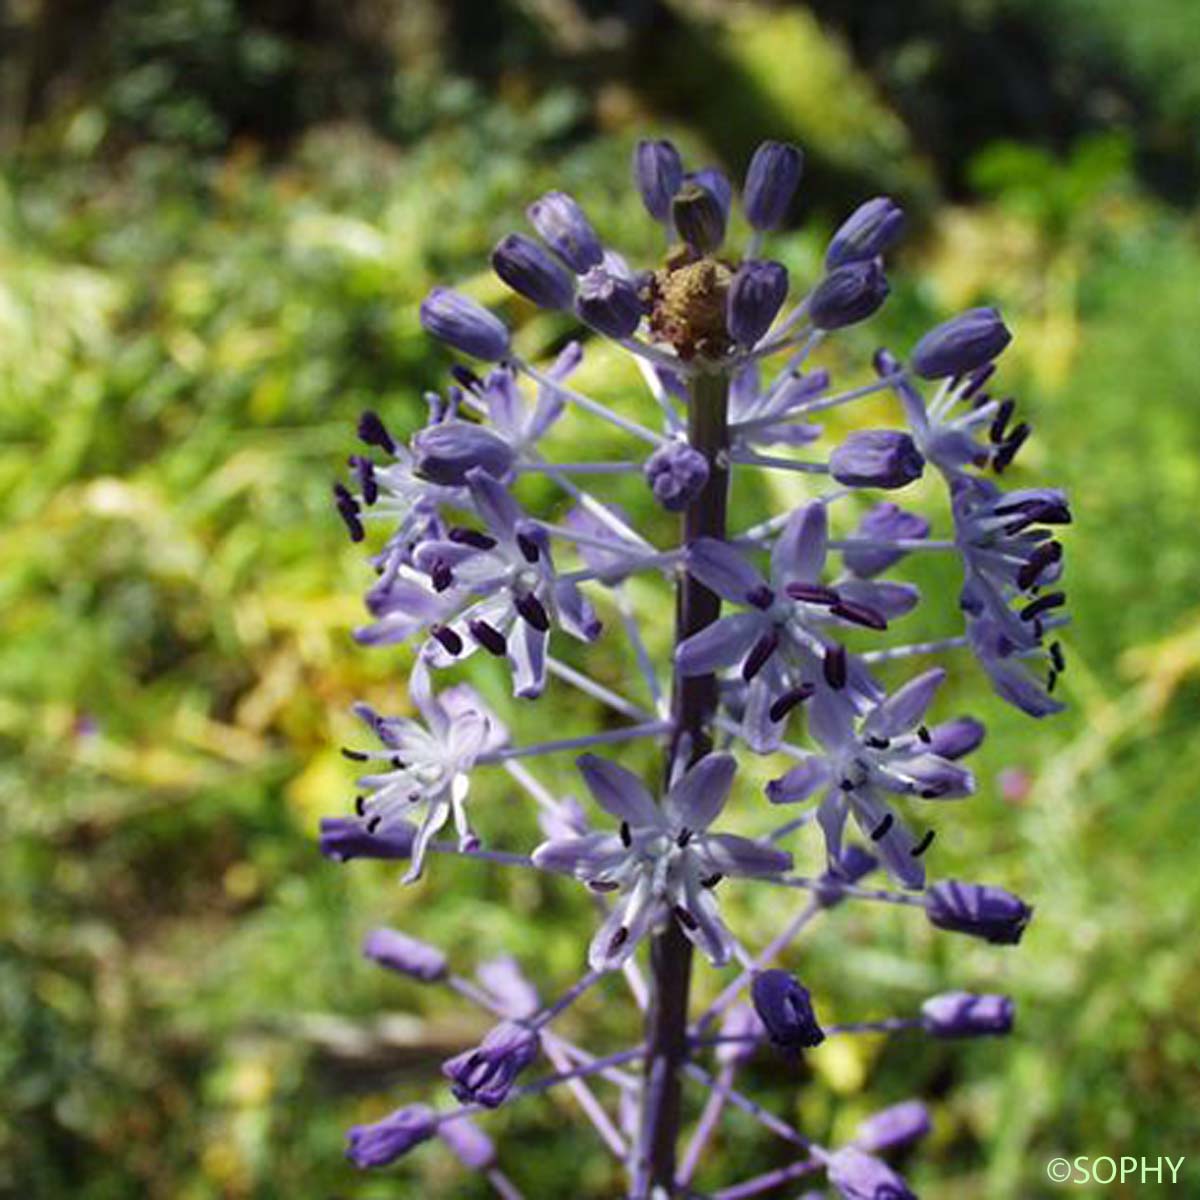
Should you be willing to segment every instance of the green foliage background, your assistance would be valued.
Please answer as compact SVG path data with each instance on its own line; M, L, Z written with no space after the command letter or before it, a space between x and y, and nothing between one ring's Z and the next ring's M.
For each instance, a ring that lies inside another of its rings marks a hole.
M1043 1165L1053 1155L1195 1155L1200 1082L1196 719L1200 697L1200 406L1197 402L1199 29L1190 0L1127 5L1017 0L763 4L581 2L301 4L158 0L89 5L31 0L0 19L0 613L0 1194L46 1197L484 1196L487 1189L432 1146L385 1176L358 1176L340 1158L344 1126L431 1091L438 1060L480 1033L472 1015L359 962L363 930L388 921L444 944L462 970L503 943L551 993L573 976L592 918L571 889L442 861L418 889L400 890L388 866L332 867L314 852L317 818L344 810L353 774L338 757L354 697L402 708L404 655L351 646L366 571L332 516L327 494L365 405L411 429L448 361L418 330L415 304L433 281L460 281L515 321L526 352L549 353L565 328L518 305L482 270L490 244L549 186L579 194L606 238L647 255L654 245L625 179L631 141L652 129L737 172L761 136L791 136L810 152L801 222L778 245L794 274L811 273L838 212L880 189L899 195L915 217L886 314L848 344L862 362L881 339L903 346L928 323L967 303L1001 302L1019 336L1005 368L1038 430L1017 479L1063 482L1074 496L1067 716L1035 726L1001 707L963 660L951 700L988 720L979 796L941 820L936 870L1008 885L1037 902L1038 916L1020 950L1004 952L930 934L889 912L839 911L793 954L824 1011L848 1018L902 1009L944 985L1011 989L1020 1004L1019 1034L1005 1044L829 1043L798 1078L770 1062L754 1068L754 1089L819 1136L844 1136L873 1106L917 1092L933 1099L938 1131L907 1167L924 1197L1052 1196ZM531 1196L617 1196L616 1176L562 1100L495 1115L506 1168ZM730 1118L719 1159L724 1180L787 1160L750 1125ZM617 1043L623 1017L616 987L588 997L570 1019ZM586 372L589 387L633 407L637 378L602 356ZM560 689L554 721L583 730L599 715ZM631 669L609 643L592 667L619 686ZM489 820L496 842L528 843L531 829L507 816ZM745 895L740 920L777 919L776 898ZM508 807L498 783L477 804L483 813ZM503 680L483 672L479 686L502 702ZM655 521L636 485L621 499ZM573 422L562 446L596 436ZM748 515L785 496L748 496Z

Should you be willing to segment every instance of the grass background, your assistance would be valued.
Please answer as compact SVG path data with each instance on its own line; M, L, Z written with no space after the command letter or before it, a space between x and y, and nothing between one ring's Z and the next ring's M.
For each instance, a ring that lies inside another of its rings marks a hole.
M836 350L850 379L881 340L904 346L927 324L968 303L1000 302L1018 335L1004 370L1037 430L1013 482L1060 482L1072 492L1068 714L1036 725L1001 707L964 659L947 702L987 720L979 796L941 820L936 870L1011 886L1037 904L1037 921L1014 953L929 934L898 913L842 909L794 953L824 1012L845 1019L903 1009L942 986L1009 989L1020 1003L1019 1035L1000 1045L837 1040L812 1056L802 1080L769 1061L752 1068L746 1086L821 1137L845 1136L871 1108L916 1093L932 1098L938 1128L906 1168L924 1197L1058 1195L1043 1174L1052 1155L1191 1155L1200 1100L1196 858L1200 641L1200 406L1197 402L1199 11L1186 0L1123 4L1012 0L785 4L552 0L348 4L157 0L88 5L28 0L0 20L0 879L0 1193L52 1197L484 1196L486 1189L433 1146L383 1176L356 1175L340 1159L344 1127L431 1091L437 1061L481 1032L470 1012L362 964L356 946L366 928L389 921L444 945L463 970L503 944L551 994L574 976L592 918L571 888L443 861L417 889L400 890L386 864L334 868L314 851L318 817L344 810L353 774L337 755L355 697L403 706L404 653L353 648L366 572L327 503L359 410L371 405L400 430L415 427L449 360L417 328L416 302L434 281L459 281L506 312L528 354L549 353L566 327L518 305L482 270L488 249L543 189L573 190L607 239L646 257L654 240L626 181L631 143L647 130L676 137L691 159L740 171L762 136L792 137L809 153L802 206L776 249L797 276L812 274L833 223L849 204L887 189L913 214L886 312ZM506 1169L532 1195L617 1196L616 1176L562 1101L542 1100L494 1117ZM751 1125L731 1118L710 1183L786 1161ZM627 1028L615 985L587 997L567 1023L615 1044ZM527 845L533 829L490 783L476 806L495 842ZM602 354L586 370L588 386L635 410L636 378ZM565 730L594 726L597 712L560 687L547 702ZM778 919L777 896L736 896L742 928ZM586 663L618 685L630 669L609 638ZM593 425L569 421L559 445L598 453ZM796 496L750 491L738 503L748 516ZM504 680L481 667L478 685L501 702ZM513 717L533 737L546 708ZM653 522L635 485L622 501ZM934 567L926 587L955 585Z

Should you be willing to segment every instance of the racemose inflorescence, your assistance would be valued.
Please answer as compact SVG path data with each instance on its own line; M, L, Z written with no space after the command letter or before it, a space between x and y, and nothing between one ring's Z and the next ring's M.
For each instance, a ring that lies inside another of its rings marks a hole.
M812 1180L851 1200L910 1197L910 1187L882 1156L928 1131L928 1112L916 1100L879 1112L843 1147L824 1147L737 1089L737 1069L762 1049L794 1057L832 1036L917 1029L944 1039L1008 1033L1014 1010L1008 997L955 992L930 997L917 1012L847 1025L823 1023L804 982L774 964L813 920L849 900L910 906L936 927L1009 945L1018 941L1032 911L1003 888L926 877L933 809L976 789L965 761L985 734L972 717L934 718L944 653L968 650L1003 699L1037 718L1059 710L1062 547L1053 530L1071 519L1060 490L1000 486L1030 429L990 390L995 361L1011 338L994 308L972 309L929 331L905 359L877 350L870 381L842 390L811 359L830 335L870 318L889 294L882 257L903 231L902 210L882 196L860 205L829 242L820 279L794 299L785 266L760 256L764 238L784 221L801 178L801 151L772 141L755 152L740 197L750 241L740 259L726 244L734 188L715 168L688 173L669 141L642 141L634 152L634 181L669 247L659 266L638 270L605 245L573 198L553 191L527 209L534 236L515 232L497 244L491 261L501 281L534 305L566 313L634 358L659 418L651 426L571 386L584 350L573 340L546 366L518 355L506 324L465 295L437 287L420 307L425 330L487 369L456 366L446 394L429 396L430 422L403 445L378 413L363 413L350 485L335 485L336 504L355 542L381 524L361 644L414 644L408 690L416 715L396 718L359 706L371 745L344 752L363 767L355 815L324 820L320 845L331 859L406 859L408 883L429 869L430 853L567 877L590 891L598 913L579 979L547 1003L511 958L484 963L472 980L454 973L440 950L392 929L372 932L364 952L380 965L458 994L497 1022L479 1045L443 1064L457 1108L411 1104L350 1133L349 1157L361 1167L381 1167L436 1136L507 1198L519 1195L476 1117L499 1106L562 1086L625 1170L630 1197L699 1195L691 1181L725 1111L740 1109L784 1141L793 1162L710 1194L733 1200ZM501 718L464 682L438 688L441 673L479 653L507 663L517 704L533 702L551 686L578 689L620 721L590 736L516 746ZM544 839L521 853L485 847L471 822L471 775L499 769L536 805ZM955 555L963 573L943 638L913 644L893 632L922 596L891 572L920 554ZM593 986L621 987L643 1036L627 1049L595 1054L555 1031L555 1020ZM784 925L747 943L722 917L721 893L744 880L805 895ZM809 496L794 509L740 529L728 501L731 476L767 470L802 476ZM640 669L634 686L616 691L555 656L559 638L591 643L628 638ZM657 545L601 492L605 477L641 474L656 504L680 515L678 540ZM565 420L604 422L627 444L621 460L553 461L540 443ZM637 576L675 594L677 633L670 662L654 662L626 584ZM869 396L892 397L895 427L854 429L830 448L819 415ZM528 760L575 752L593 809L546 789ZM943 483L945 537L933 538L931 520L886 498L931 474ZM789 818L766 836L746 837L725 827L734 810L775 805ZM649 783L620 762L622 746L639 739L662 743L662 778ZM725 977L709 1003L695 1004L688 971L692 946ZM788 764L763 792L738 780L739 759L766 754ZM828 866L816 876L795 875L789 843L821 837ZM702 1091L705 1106L682 1143L680 1091ZM533 512L521 496L527 476L552 484L556 499ZM878 869L889 886L863 885Z

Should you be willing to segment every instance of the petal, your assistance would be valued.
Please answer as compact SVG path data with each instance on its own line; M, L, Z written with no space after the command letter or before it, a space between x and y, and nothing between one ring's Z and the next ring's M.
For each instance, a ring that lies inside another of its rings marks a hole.
M890 620L905 615L916 607L920 599L919 589L913 584L884 581L851 579L837 582L837 592L845 599L875 610Z
M689 873L685 880L683 906L692 919L688 922L679 921L685 935L706 957L714 967L724 966L733 955L733 937L720 918L716 901L711 891L700 886L693 873Z
M653 900L648 877L642 876L632 891L618 901L594 937L589 947L588 960L593 970L610 970L618 968L632 956L639 942L660 912L660 905Z
M880 704L866 719L863 728L864 734L881 738L893 738L917 726L946 676L945 669L933 668L910 680Z
M489 735L489 723L485 715L478 712L472 711L463 714L456 719L450 729L446 747L447 755L456 761L461 770L469 770L474 764L475 760L482 751Z
M526 620L517 620L508 634L508 651L513 670L513 692L516 697L524 699L534 699L541 695L545 685L546 675L546 647L549 634L534 629Z
M835 752L841 749L854 738L854 708L845 696L826 687L819 687L816 693L808 702L808 731L828 751Z
M706 834L697 844L697 853L712 872L724 875L753 878L772 877L792 870L793 860L791 854L765 842L730 834Z
M845 823L848 813L848 805L844 793L836 788L829 788L818 807L817 817L825 839L827 858L831 865L841 862L843 854L843 840Z
M730 753L708 754L692 766L669 790L663 806L666 818L674 830L687 829L697 832L705 830L720 812L726 802L737 767L736 760Z
M875 798L860 791L852 793L851 805L857 823L864 834L871 840L887 870L897 882L906 888L916 890L924 887L925 873L923 861L911 854L916 844L910 832L899 818ZM890 814L892 820L885 833L878 838L873 836Z
M660 811L648 791L637 776L609 760L585 753L577 759L577 766L593 796L603 809L611 815L636 827L656 827L662 824Z
M591 603L574 583L567 581L560 581L555 584L554 593L558 618L563 629L572 636L582 641L589 642L594 641L599 635L602 629L602 625Z
M766 586L762 575L747 561L744 555L726 542L704 536L688 544L685 561L689 574L726 600L743 605L750 594Z
M729 666L743 658L764 628L764 616L757 611L736 614L721 618L701 631L685 639L676 648L675 659L678 672L685 676L706 674L716 669Z
M583 880L600 878L619 867L630 854L618 835L603 833L593 833L584 836L553 839L539 845L533 852L533 862L541 869L569 874Z
M767 784L766 793L770 802L775 804L800 802L810 797L816 790L830 781L830 768L827 760L821 756L813 755L800 762L780 777Z
M447 801L439 801L430 804L424 820L414 840L410 867L400 882L407 884L414 882L422 875L424 861L429 844L445 824L450 815L451 807Z
M522 511L503 484L486 472L477 467L466 473L466 481L479 515L498 539L508 542L513 541L515 525L523 516Z
M818 582L825 563L828 525L826 506L821 502L815 501L796 509L780 534L772 553L771 567L773 579L779 587L789 581Z

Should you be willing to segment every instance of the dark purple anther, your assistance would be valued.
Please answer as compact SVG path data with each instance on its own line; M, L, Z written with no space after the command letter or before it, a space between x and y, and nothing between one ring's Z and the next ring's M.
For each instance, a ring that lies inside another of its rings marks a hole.
M390 454L395 452L396 444L378 414L372 410L364 410L360 416L357 428L357 435L364 444L379 448Z
M507 644L505 636L487 622L480 619L471 619L468 624L468 629L474 639L487 651L497 657L504 657L507 652Z
M771 629L760 637L751 649L743 663L742 676L746 682L752 681L760 672L776 651L779 644L779 633L775 629Z
M456 544L465 545L485 552L494 549L497 543L495 539L481 532L465 527L457 526L447 530L447 540Z
M823 673L826 681L830 688L837 690L844 688L847 680L847 655L844 647L838 645L826 649L823 661Z
M333 485L333 491L338 512L347 528L353 542L361 542L365 536L365 531L359 516L360 509L358 504L351 495L344 485L339 482Z
M771 721L777 723L783 721L794 708L811 697L815 690L813 684L805 683L789 690L775 700L770 707L768 714Z
M431 628L430 633L451 656L457 657L463 651L463 643L460 635L451 627L444 625L436 625Z
M522 618L535 630L542 633L548 632L550 627L549 617L544 606L535 594L529 593L516 598L515 607Z

